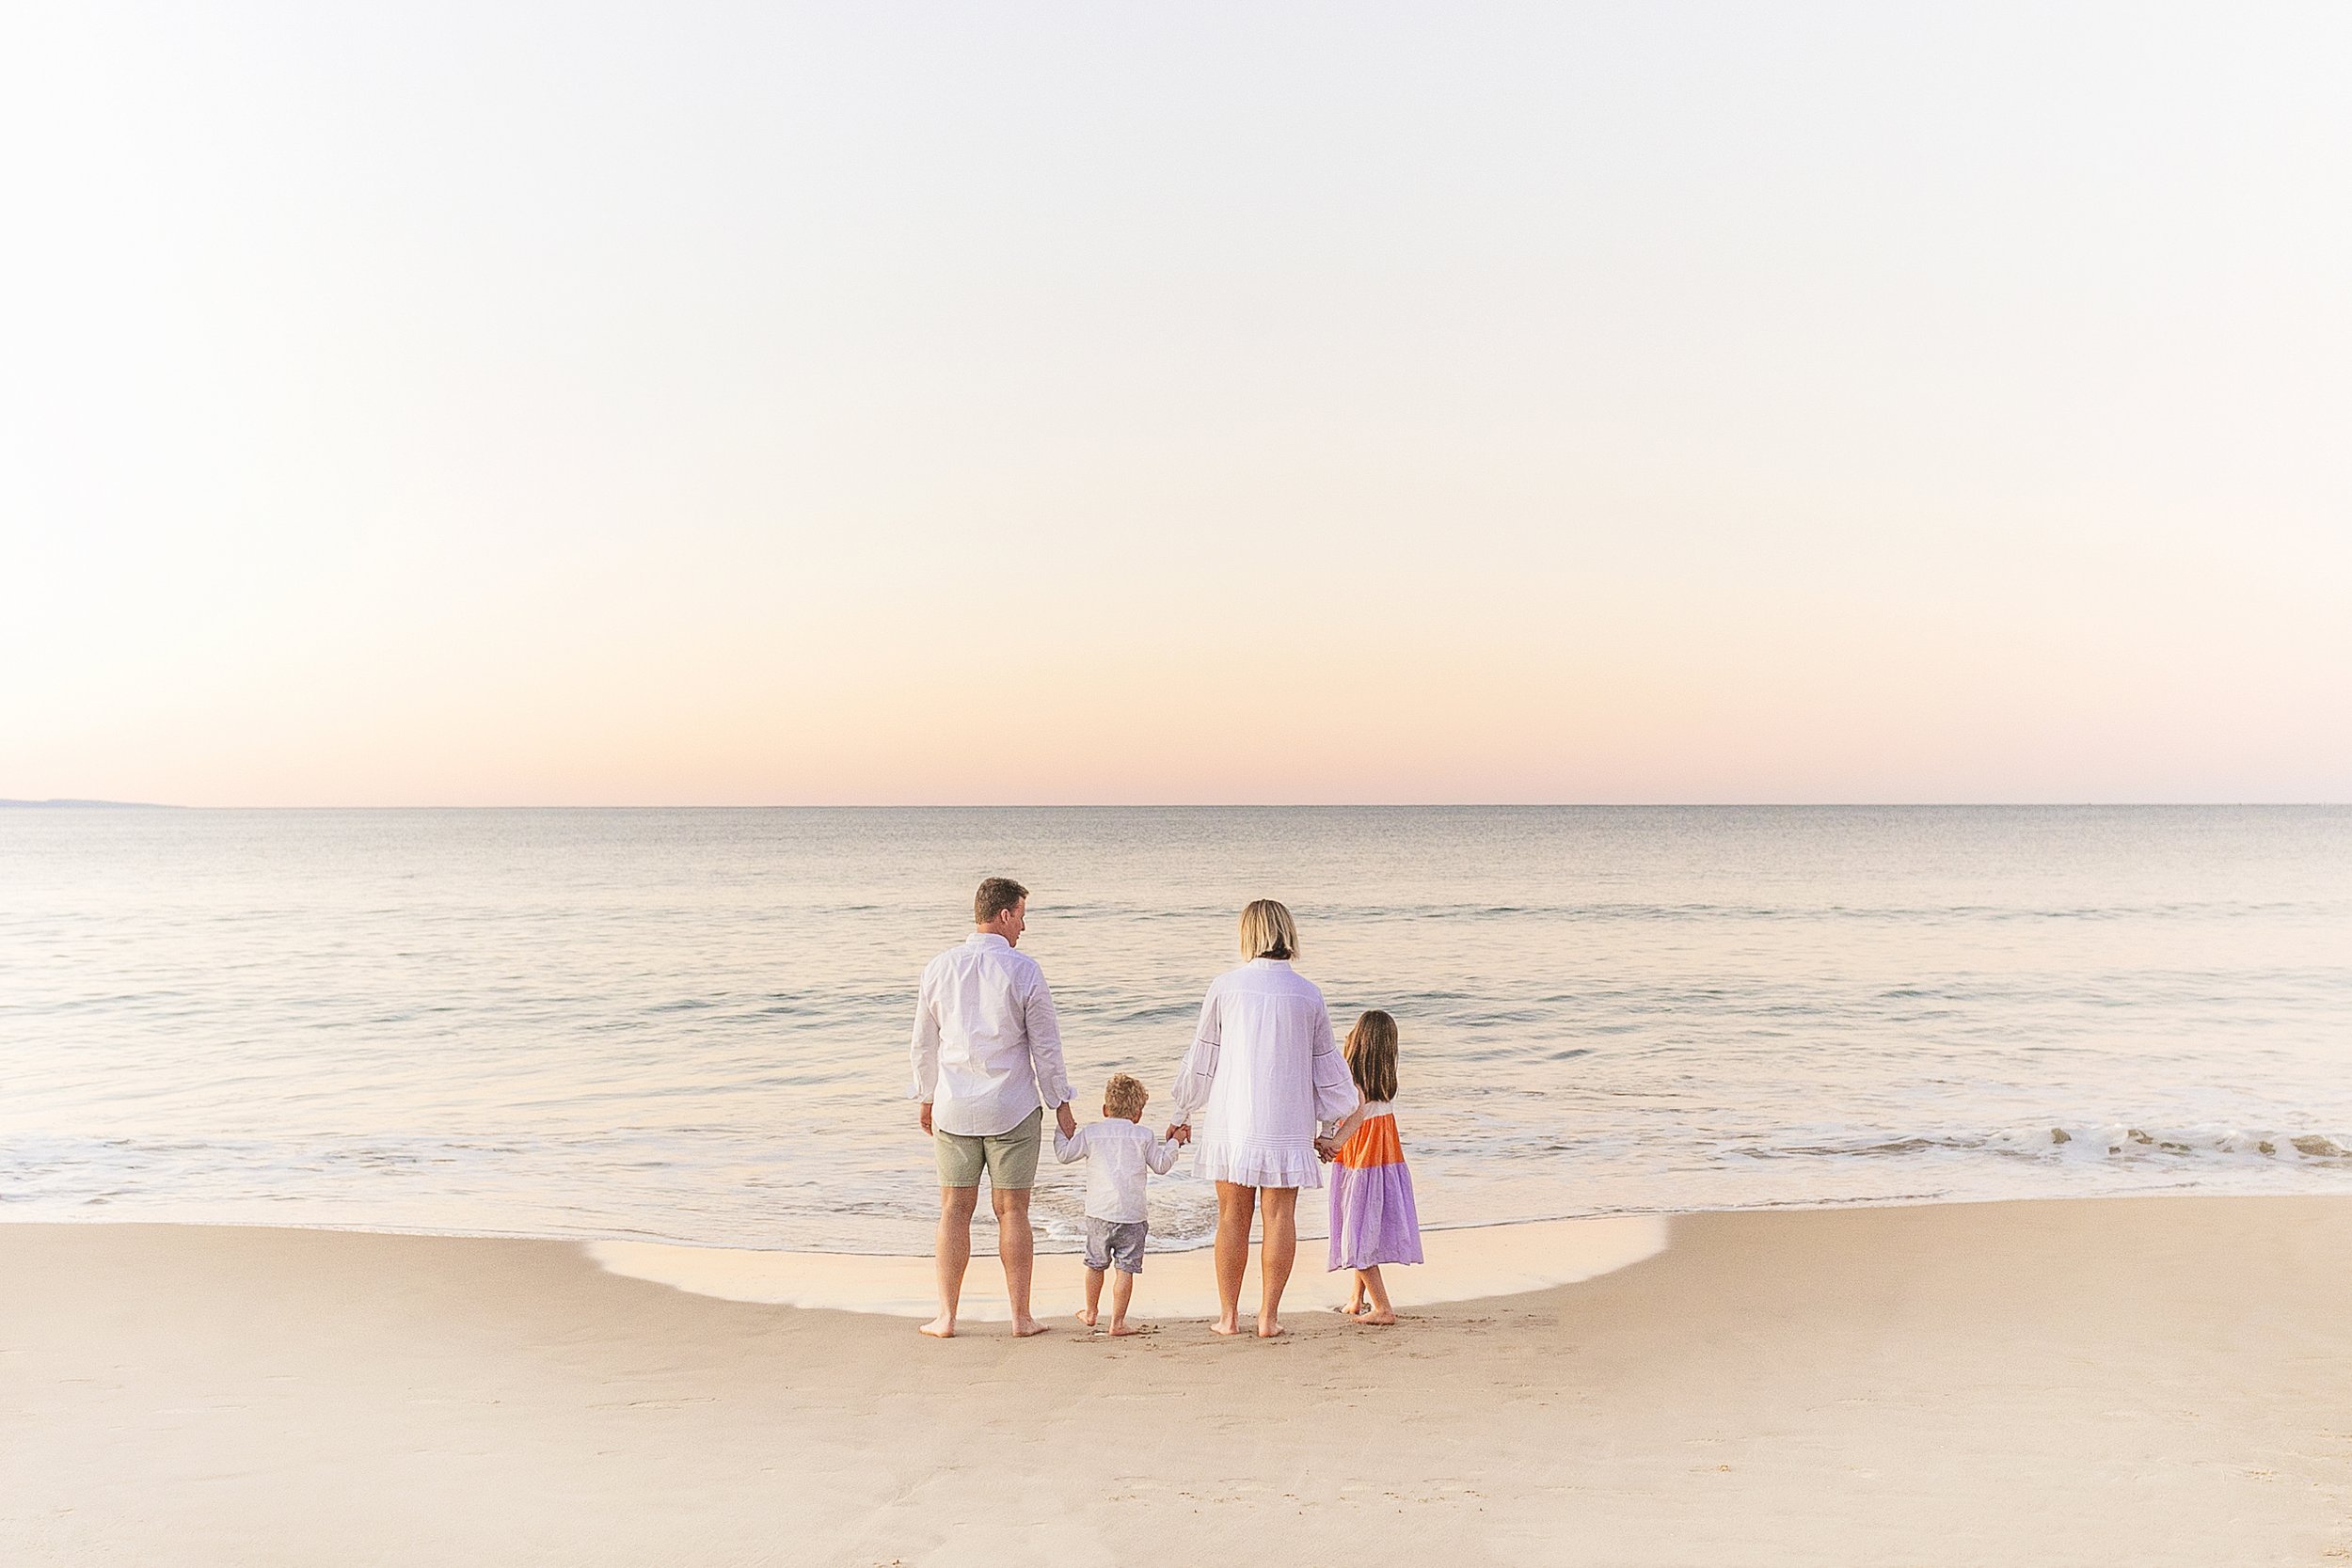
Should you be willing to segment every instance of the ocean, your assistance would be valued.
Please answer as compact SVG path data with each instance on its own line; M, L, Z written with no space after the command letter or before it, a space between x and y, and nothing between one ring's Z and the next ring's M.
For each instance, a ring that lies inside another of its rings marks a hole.
M1403 1138L1430 1226L1693 1210L2178 1192L2352 1193L2352 807L1480 808L332 811L7 809L0 825L0 1219L185 1221L673 1241L739 1247L905 1254L928 1249L937 1190L908 1092L908 1033L922 964L967 932L973 885L1007 874L1032 888L1027 937L1057 995L1082 1116L1116 1069L1146 1081L1158 1120L1209 978L1234 962L1235 914L1249 897L1281 897L1302 924L1300 971L1323 986L1338 1025L1376 1006L1401 1022ZM1203 1243L1215 1204L1185 1161L1152 1191L1154 1246ZM1035 1204L1044 1247L1075 1244L1082 1173L1046 1161Z

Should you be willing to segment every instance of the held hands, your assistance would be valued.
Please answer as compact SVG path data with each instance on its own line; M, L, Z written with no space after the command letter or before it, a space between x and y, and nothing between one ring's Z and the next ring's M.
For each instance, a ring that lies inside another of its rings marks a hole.
M1314 1141L1314 1149L1320 1161L1328 1164L1335 1159L1338 1144L1333 1138L1319 1135Z
M1191 1136L1191 1129L1187 1123L1173 1123L1167 1128L1163 1135L1163 1139L1175 1141L1180 1147L1189 1143Z

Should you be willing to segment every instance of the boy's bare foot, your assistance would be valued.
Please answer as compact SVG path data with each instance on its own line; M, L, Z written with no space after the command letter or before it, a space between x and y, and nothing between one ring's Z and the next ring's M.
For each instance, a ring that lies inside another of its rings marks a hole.
M1223 1316L1212 1325L1212 1332L1223 1336L1236 1336L1241 1332L1237 1314Z
M1272 1338L1284 1336L1288 1332L1276 1320L1262 1318L1257 1328L1257 1337L1263 1338Z
M956 1336L956 1321L951 1315L942 1315L920 1326L919 1332L927 1336L942 1338L952 1338Z
M1098 1310L1082 1307L1073 1314L1079 1321L1090 1329L1096 1325L1098 1319Z
M1140 1332L1136 1328L1120 1320L1114 1320L1107 1332L1113 1337L1129 1337Z
M1394 1324L1399 1321L1393 1309L1385 1312L1375 1311L1359 1317L1358 1321L1366 1324L1385 1326Z
M1016 1338L1032 1337L1049 1332L1048 1325L1032 1317L1014 1320L1012 1331Z

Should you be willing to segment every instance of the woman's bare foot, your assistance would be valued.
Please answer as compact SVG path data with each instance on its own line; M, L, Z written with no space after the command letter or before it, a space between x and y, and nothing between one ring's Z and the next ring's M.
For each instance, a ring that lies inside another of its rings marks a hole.
M1050 1331L1048 1325L1033 1318L1025 1318L1013 1321L1013 1333L1016 1338L1023 1338L1044 1334Z
M1074 1313L1075 1318L1090 1329L1096 1325L1098 1319L1098 1309L1082 1307Z
M1399 1320L1393 1309L1385 1311L1375 1311L1358 1318L1359 1322L1367 1324L1384 1326L1395 1324Z
M956 1321L951 1315L942 1315L920 1326L919 1332L927 1336L942 1338L952 1338L956 1335Z
M1287 1334L1287 1330L1280 1325L1278 1321L1268 1318L1261 1318L1257 1330L1257 1337L1263 1339L1281 1337Z
M1351 1302L1341 1305L1336 1305L1331 1308L1334 1312L1352 1317L1359 1315L1365 1310L1364 1304L1360 1302Z
M1114 1320L1107 1330L1111 1337L1129 1337L1139 1333L1138 1329L1120 1320Z
M1236 1336L1241 1332L1237 1313L1224 1316L1212 1324L1212 1332L1221 1336Z

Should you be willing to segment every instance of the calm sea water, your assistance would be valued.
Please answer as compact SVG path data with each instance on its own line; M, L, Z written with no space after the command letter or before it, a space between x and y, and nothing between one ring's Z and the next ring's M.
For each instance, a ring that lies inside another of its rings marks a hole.
M1028 938L1057 995L1083 1108L1119 1069L1166 1093L1208 979L1232 962L1235 911L1249 896L1282 896L1303 922L1303 961L1342 1021L1377 1005L1403 1025L1402 1129L1430 1224L1707 1208L2150 1192L2352 1192L2352 808L1468 809L284 812L8 810L0 819L0 1218L136 1218L617 1237L859 1251L922 1250L935 1202L929 1150L904 1097L914 983L927 958L963 935L976 880L1003 872L1034 889ZM1212 1195L1184 1174L1155 1186L1153 1224L1163 1245L1206 1236ZM1081 1180L1049 1162L1037 1202L1050 1240L1074 1235Z

